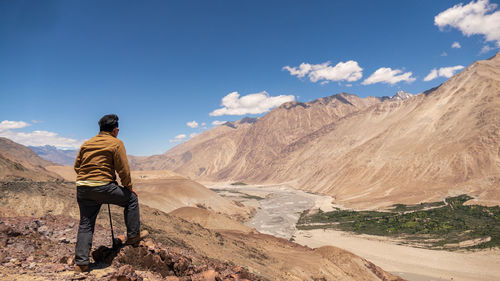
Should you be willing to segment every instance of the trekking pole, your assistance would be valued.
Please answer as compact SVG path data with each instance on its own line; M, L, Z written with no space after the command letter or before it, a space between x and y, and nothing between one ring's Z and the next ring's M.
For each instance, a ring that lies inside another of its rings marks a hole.
M110 206L108 203L108 210L110 222L111 229L112 241L112 248L115 249L115 241L113 229L112 222L111 214L110 210Z

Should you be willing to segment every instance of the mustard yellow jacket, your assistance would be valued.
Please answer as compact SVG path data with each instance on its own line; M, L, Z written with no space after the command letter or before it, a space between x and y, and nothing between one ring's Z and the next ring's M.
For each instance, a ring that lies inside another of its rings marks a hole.
M81 147L75 161L74 168L77 175L77 181L94 181L111 182L116 180L116 170L124 187L131 189L132 185L129 166L125 148L122 141L112 136L110 132L100 132L99 134L84 143Z

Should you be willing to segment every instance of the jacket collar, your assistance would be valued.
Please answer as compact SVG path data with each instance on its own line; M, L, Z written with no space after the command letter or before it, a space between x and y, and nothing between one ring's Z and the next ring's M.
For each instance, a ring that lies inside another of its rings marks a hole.
M107 136L113 136L111 133L111 132L104 131L100 131L98 135Z

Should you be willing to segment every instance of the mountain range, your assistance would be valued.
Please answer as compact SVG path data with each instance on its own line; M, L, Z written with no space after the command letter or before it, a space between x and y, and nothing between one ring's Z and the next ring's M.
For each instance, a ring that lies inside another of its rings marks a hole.
M12 141L6 138L0 137L0 181L9 180L24 180L45 181L60 180L61 178L56 174L44 169L48 166L55 165L54 163L41 158L32 150L27 147Z
M48 145L44 146L27 146L31 149L39 156L44 159L61 165L73 165L75 161L76 156L79 150L65 150L59 149L54 146Z
M332 195L337 203L363 208L384 207L397 202L412 203L442 199L446 196L467 193L476 197L473 202L483 204L498 204L500 197L500 53L488 60L477 61L439 86L414 96L401 92L392 97L371 97L361 98L351 94L343 93L305 103L297 102L285 103L259 119L248 122L248 118L222 125L201 134L175 147L163 154L131 159L132 168L140 170L168 169L200 181L239 181L262 184L271 183L287 183L299 189Z

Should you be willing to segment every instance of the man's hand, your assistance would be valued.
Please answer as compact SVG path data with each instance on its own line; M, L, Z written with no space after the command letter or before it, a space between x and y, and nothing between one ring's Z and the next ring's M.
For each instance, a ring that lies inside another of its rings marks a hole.
M130 191L136 195L138 198L138 195L135 190L134 190L131 186Z

